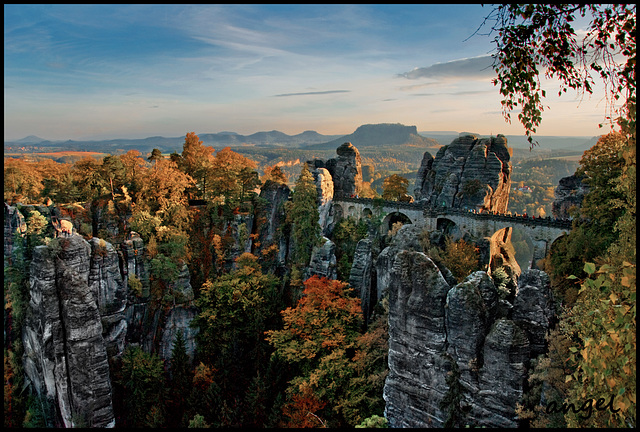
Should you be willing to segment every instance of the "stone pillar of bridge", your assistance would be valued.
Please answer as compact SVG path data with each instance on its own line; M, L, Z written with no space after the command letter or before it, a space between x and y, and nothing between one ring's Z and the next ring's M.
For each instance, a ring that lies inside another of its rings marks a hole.
M546 256L548 249L548 245L546 241L542 240L534 240L533 243L534 246L533 251L533 255L532 262L530 268L533 269L540 269L537 265L537 261L544 258Z

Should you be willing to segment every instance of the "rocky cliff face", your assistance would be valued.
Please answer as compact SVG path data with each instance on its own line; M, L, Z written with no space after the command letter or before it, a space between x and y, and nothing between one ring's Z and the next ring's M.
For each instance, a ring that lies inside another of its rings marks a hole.
M372 302L373 287L372 284L374 270L372 256L372 241L368 238L364 238L357 243L354 255L353 262L348 282L350 286L354 289L356 296L361 299L361 305L365 321L368 319L372 311L372 303L375 304L376 298L374 297Z
M126 307L124 312L128 326L126 337L126 345L133 344L141 346L144 351L157 353L169 365L174 341L179 331L184 338L188 355L193 358L195 350L195 337L198 330L190 327L190 323L197 313L194 303L194 293L190 281L190 273L185 263L182 267L176 281L167 284L166 292L170 294L173 303L169 307L152 309L150 302L150 285L148 264L145 258L145 246L143 241L137 233L132 233L131 237L121 244L122 256L121 266L125 281L127 285L132 276L138 280L141 286L140 290L137 294L129 290Z
M257 247L255 248L254 255L258 256L269 247L276 246L278 250L276 258L277 263L280 267L284 266L286 260L288 240L283 232L283 228L285 221L284 205L288 201L290 194L290 190L288 186L284 185L268 180L261 189L260 198L264 200L265 205L261 212L257 215L258 234Z
M335 254L335 243L323 236L322 245L313 247L309 265L305 274L305 279L315 275L333 280L337 279L337 262Z
M455 140L449 145L442 147L433 159L429 153L425 153L416 180L414 192L416 199L428 202L432 207L448 207L483 211L506 212L511 181L510 151L508 147L506 138L502 135L492 138L479 139L476 135L466 135Z
M71 427L80 420L93 427L113 427L115 423L111 399L111 386L107 352L108 348L117 351L122 347L123 336L126 331L123 312L124 286L119 272L114 270L113 264L117 262L117 256L111 245L92 245L77 235L57 239L58 247L39 246L34 249L30 273L31 285L28 317L23 331L23 340L25 352L23 361L27 377L39 394L52 399L58 408L65 427Z
M330 159L326 162L325 167L330 173L334 184L334 196L344 196L348 197L358 195L362 187L362 177L361 158L358 149L349 142L345 142L336 151L339 157Z
M4 256L5 260L10 259L16 246L14 243L14 235L16 232L21 235L25 233L27 229L25 219L21 212L14 206L9 206L6 202L4 205Z
M328 235L332 229L334 224L332 216L332 202L334 194L334 185L332 177L328 170L326 168L318 167L312 171L316 185L318 196L319 225L320 225L323 235Z
M446 378L455 371L459 374L456 379L463 389L461 406L456 408L465 415L463 424L492 427L517 427L516 403L521 399L528 373L527 369L528 361L544 351L544 337L553 319L552 301L548 275L538 270L525 270L518 280L515 299L502 299L493 281L486 272L478 271L468 276L463 282L454 285L447 282L437 265L417 247L411 226L405 226L397 233L400 237L380 254L377 261L378 283L385 285L389 296L389 371L384 390L386 405L385 415L391 427L442 427L446 423L451 407L442 406L441 402L452 389ZM386 279L379 276L390 264L390 272Z
M582 178L574 175L559 179L559 183L554 192L555 197L552 206L552 213L554 217L562 219L570 219L570 210L574 208L580 208L585 195L589 192L589 188L587 184L583 183Z

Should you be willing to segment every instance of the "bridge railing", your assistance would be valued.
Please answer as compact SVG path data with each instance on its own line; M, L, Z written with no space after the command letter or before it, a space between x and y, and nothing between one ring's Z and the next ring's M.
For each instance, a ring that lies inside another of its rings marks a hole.
M423 202L412 202L412 203L366 198L340 196L334 197L334 201L341 202L347 202L397 209L422 210L425 217L430 217L435 218L440 216L455 215L470 217L478 219L488 219L529 225L546 226L558 228L569 229L572 227L572 221L568 219L558 219L550 217L533 217L522 215L512 215L500 213L488 212L479 213L469 210L444 207L438 208L434 208Z

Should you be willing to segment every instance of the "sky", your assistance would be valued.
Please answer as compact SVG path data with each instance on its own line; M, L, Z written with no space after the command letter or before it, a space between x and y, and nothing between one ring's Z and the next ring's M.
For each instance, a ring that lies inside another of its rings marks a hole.
M273 129L292 135L311 130L330 135L350 134L363 124L396 123L417 127L418 131L461 131L490 135L524 135L515 112L509 125L502 116L498 87L491 83L496 74L492 69L493 36L476 31L493 7L476 4L422 5L375 4L335 5L165 5L4 5L4 141L35 135L48 140L138 138L153 136L178 137L190 132L203 133L235 132L245 135ZM594 136L604 133L598 126L605 118L605 104L600 93L581 99L569 93L557 98L557 82L544 82L548 97L539 135Z

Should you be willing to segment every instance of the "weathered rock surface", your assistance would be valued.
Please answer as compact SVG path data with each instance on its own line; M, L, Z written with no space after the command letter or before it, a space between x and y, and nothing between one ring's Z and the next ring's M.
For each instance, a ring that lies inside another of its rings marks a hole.
M582 181L582 177L579 177L575 175L561 178L554 192L554 200L552 204L552 213L554 217L562 219L570 219L570 210L574 208L580 208L585 195L589 192L589 186Z
M414 192L417 199L428 202L432 207L443 207L467 209L474 209L480 212L491 211L504 213L507 209L511 179L510 151L506 139L502 134L496 137L481 139L474 135L466 135L458 138L448 145L441 147L432 161L427 151L424 156L416 180Z
M515 250L511 242L511 238L513 227L506 227L496 232L490 239L490 255L489 268L491 272L499 268L503 268L510 280L508 287L511 290L515 289L515 282L522 271L515 258Z
M330 159L326 162L325 167L330 173L334 184L334 197L344 196L348 197L358 195L362 187L362 177L361 158L358 149L349 142L345 142L336 151L339 157Z
M329 235L330 231L334 224L331 211L334 192L334 186L332 177L328 170L320 167L313 170L312 172L316 185L318 196L319 225L320 225L323 236Z
M354 290L356 296L361 299L361 305L365 321L369 318L371 311L372 279L373 262L372 259L372 241L368 238L364 238L357 243L354 255L353 262L348 282Z
M493 325L484 342L484 348L482 352L483 364L479 371L478 392L468 394L471 399L472 410L469 415L469 423L480 426L512 428L517 427L516 402L521 401L525 382L527 377L526 366L530 358L529 343L525 332L511 320L505 319L499 319Z
M337 279L337 262L335 254L335 243L323 236L323 244L320 246L315 246L312 251L309 267L307 269L305 279L314 275L317 275L321 277L326 277L333 280Z
M549 276L543 271L535 269L530 269L523 272L518 279L518 291L513 305L512 318L519 325L524 329L530 342L532 355L536 356L546 351L546 342L545 338L556 316Z
M260 198L264 200L265 206L261 213L257 217L258 233L257 246L254 253L257 256L261 256L261 252L270 247L275 245L278 249L277 258L279 265L284 266L286 258L288 240L282 231L285 221L284 206L289 198L291 190L288 186L268 180L261 189Z
M427 150L425 152L416 176L416 180L414 192L415 201L428 200L432 193L435 180L435 173L432 169L434 158Z
M52 399L58 408L65 427L72 427L77 418L94 427L113 427L115 423L111 399L111 387L107 354L107 343L104 337L99 300L94 293L102 289L89 279L92 272L91 245L78 235L59 239L60 249L56 250L46 246L34 248L31 268L30 311L23 330L23 340L25 351L23 361L27 378L33 385L38 394ZM104 300L120 298L120 294L107 292L108 288L118 290L123 285L116 280L103 286ZM105 310L115 303L107 301ZM96 264L93 272L101 272ZM113 322L115 328L121 324ZM103 274L110 274L106 268Z
M389 373L386 379L383 396L386 402L385 415L391 427L437 427L443 424L443 415L439 407L446 390L446 370L450 369L445 351L445 305L447 293L450 288L431 259L421 252L399 251L395 257L389 289L389 351L388 355Z
M131 238L126 240L121 244L123 273L126 281L134 275L140 282L141 288L139 293L129 292L125 314L127 325L126 345L137 345L147 352L155 352L169 364L175 338L180 331L185 340L188 355L193 358L195 347L195 336L198 330L189 326L197 312L194 303L194 293L190 281L190 274L187 265L183 264L175 281L167 283L166 291L172 303L168 308L159 308L152 310L150 302L150 285L148 265L144 257L145 251L145 246L143 241L137 233L132 233Z
M393 263L388 280L389 310L389 373L384 387L385 415L391 427L442 427L447 419L447 409L440 406L449 389L446 379L455 364L460 374L459 381L464 390L462 404L468 410L463 423L473 426L500 427L517 427L516 403L521 400L528 374L528 361L544 351L545 336L554 317L548 275L538 270L526 270L520 277L513 304L499 298L498 290L490 276L485 271L477 271L458 284L450 286L434 262L424 254L416 251L417 245L407 237L412 230L407 226L398 231L405 234L380 254ZM397 249L408 245L408 250ZM378 265L383 268L379 256Z
M401 227L391 240L389 246L382 250L375 259L374 265L376 270L376 291L377 289L376 301L379 301L387 292L391 282L391 275L393 268L395 257L397 253L403 250L422 252L423 248L419 241L419 236L424 226L416 224L406 224Z
M127 328L127 323L125 317L125 311L128 291L126 283L123 281L119 265L119 257L113 246L109 243L94 237L89 242L91 247L90 268L88 283L98 307L100 313L105 345L109 356L116 356L124 351Z
M25 219L21 212L14 206L10 206L6 203L4 203L4 259L11 259L14 250L16 246L14 243L14 235L16 232L22 236L26 231L27 227Z

